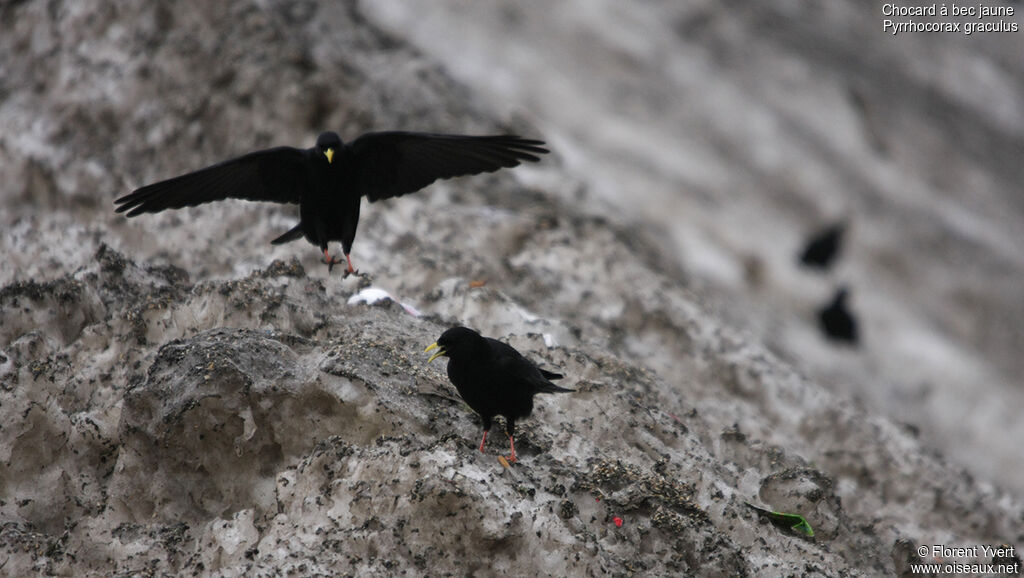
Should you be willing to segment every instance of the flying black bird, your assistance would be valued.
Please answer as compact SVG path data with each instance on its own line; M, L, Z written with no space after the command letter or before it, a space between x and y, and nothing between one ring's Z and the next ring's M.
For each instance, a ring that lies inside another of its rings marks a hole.
M799 258L801 263L808 267L826 270L831 267L841 248L843 235L845 231L845 222L839 222L828 226L817 232L808 240L807 244Z
M857 345L859 337L857 320L847 306L847 299L850 292L844 286L837 290L832 302L820 309L818 315L821 329L825 336L831 340L845 342L851 345Z
M115 200L117 212L127 212L128 217L231 198L299 204L300 222L270 243L281 244L303 237L322 251L329 271L342 260L330 257L327 244L331 241L341 241L347 265L346 275L355 272L350 255L357 227L362 196L366 196L371 202L412 193L439 179L482 173L519 165L523 161L537 162L539 154L548 153L542 141L525 139L512 135L488 136L467 136L392 131L368 133L345 145L334 131L321 133L312 149L280 147L257 151L186 174L142 187Z
M540 393L570 392L575 390L559 387L548 380L562 379L562 375L541 369L510 346L464 327L455 327L445 331L437 341L426 348L425 352L437 349L427 362L446 355L449 359L447 370L449 378L468 405L482 417L484 433L479 449L482 453L494 416L501 415L505 417L507 434L510 440L511 454L508 461L515 462L514 429L516 420L528 416L533 409L533 395Z

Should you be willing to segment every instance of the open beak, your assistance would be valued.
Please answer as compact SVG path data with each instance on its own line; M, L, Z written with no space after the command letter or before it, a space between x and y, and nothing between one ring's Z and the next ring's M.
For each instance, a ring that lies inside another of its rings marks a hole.
M439 346L436 342L428 346L424 351L424 353L437 349L438 351L431 356L428 360L428 364L437 358L446 355L446 352L443 347Z
M324 153L327 159L329 164L331 163L334 155L334 149L332 148L327 148L325 152Z

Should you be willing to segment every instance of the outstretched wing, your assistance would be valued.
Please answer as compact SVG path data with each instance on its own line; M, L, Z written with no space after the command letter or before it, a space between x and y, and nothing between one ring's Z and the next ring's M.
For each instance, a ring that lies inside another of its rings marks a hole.
M128 211L127 216L131 217L148 212L152 213L231 198L288 203L299 203L304 192L309 186L307 176L308 151L289 147L279 147L251 153L190 173L145 186L115 200L116 212Z
M525 139L512 135L486 136L467 136L391 131L364 134L348 145L352 183L360 193L373 202L414 192L439 179L490 172L519 165L522 161L539 162L539 155L549 152L542 141Z

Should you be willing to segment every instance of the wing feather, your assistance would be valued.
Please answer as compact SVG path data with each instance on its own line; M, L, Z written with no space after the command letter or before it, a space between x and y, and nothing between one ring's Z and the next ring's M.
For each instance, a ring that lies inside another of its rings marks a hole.
M439 179L490 172L516 166L525 161L533 162L540 161L539 156L548 152L542 141L521 138L515 135L481 136L470 136L392 131L365 134L348 145L351 158L350 177L357 190L372 202L414 192Z
M278 147L251 153L189 173L145 186L115 200L116 212L127 212L128 218L144 213L152 213L231 198L286 203L299 203L303 195L309 188L306 166L309 151L288 147Z

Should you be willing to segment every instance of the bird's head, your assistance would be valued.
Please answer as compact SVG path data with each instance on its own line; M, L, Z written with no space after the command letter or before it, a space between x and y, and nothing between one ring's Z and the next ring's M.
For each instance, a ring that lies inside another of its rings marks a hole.
M477 332L464 327L455 327L445 331L436 342L427 347L424 352L436 351L428 360L428 364L442 355L450 358L486 354L488 348L486 340Z
M319 153L323 154L329 164L332 162L333 158L341 148L342 142L337 133L328 131L320 134L317 139L316 148Z

